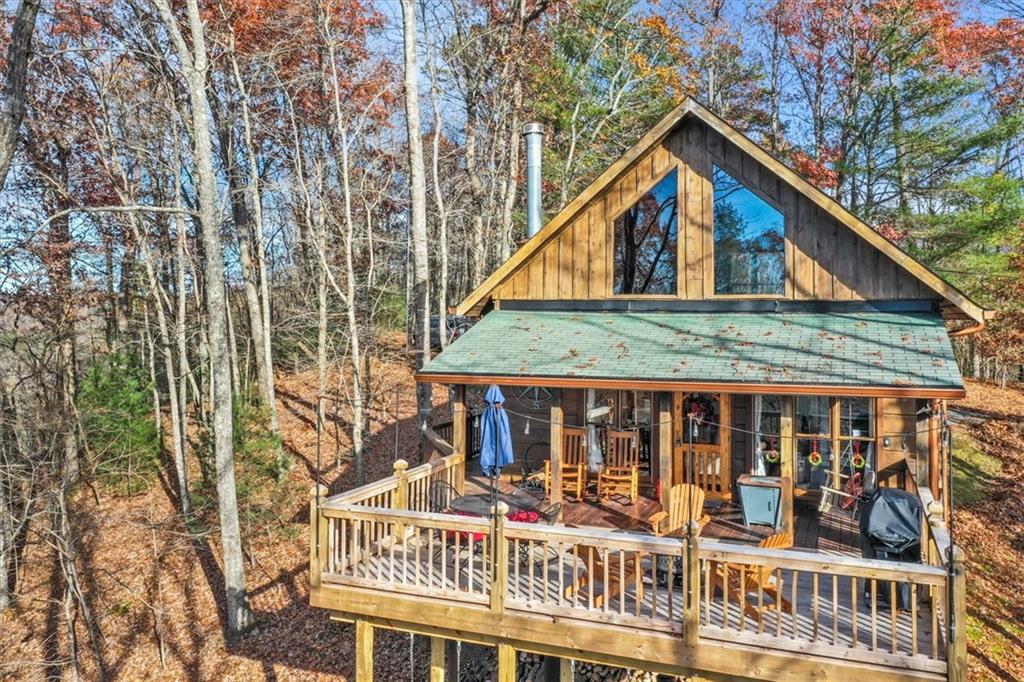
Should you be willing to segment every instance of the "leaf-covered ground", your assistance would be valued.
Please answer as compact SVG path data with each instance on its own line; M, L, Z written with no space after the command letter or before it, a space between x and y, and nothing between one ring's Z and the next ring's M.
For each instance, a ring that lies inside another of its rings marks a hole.
M205 680L343 680L352 679L353 628L329 621L324 613L308 607L308 495L316 470L315 371L278 378L279 410L283 445L294 464L288 473L290 494L277 527L247 540L252 549L245 571L259 627L238 642L227 642L222 632L223 592L219 538L214 534L192 540L178 521L172 499L176 484L165 475L144 493L130 498L83 490L75 498L75 524L81 535L79 564L83 584L99 632L106 679ZM33 534L26 550L18 605L0 618L0 680L39 680L59 678L69 650L59 593L51 593L53 553ZM395 447L394 414L397 396L400 414L399 452L413 460L417 449L415 386L409 368L400 362L375 367L380 396L374 407L366 475L369 481L391 473ZM381 632L377 639L377 665L383 680L422 680L423 650L418 645L415 657L418 674L409 676L410 642L404 634ZM323 443L324 475L333 492L354 485L354 467L347 460L334 470L335 448L332 407L327 409L328 424ZM98 679L85 624L79 622L79 655L84 679ZM349 446L343 412L338 442L343 454ZM447 399L437 390L436 402Z
M314 372L279 378L280 418L285 449L295 463L289 473L291 491L277 527L248 539L253 549L247 564L248 585L260 626L239 642L226 642L222 632L222 587L218 538L213 535L193 539L183 532L172 503L173 482L164 477L144 493L127 499L84 490L76 498L75 522L80 532L81 576L100 636L102 664L109 679L205 680L298 679L346 680L352 678L352 627L329 622L325 615L308 607L308 496L316 461ZM1024 605L1020 596L1024 567L1024 391L971 383L969 397L957 406L962 423L956 427L958 509L954 531L968 558L970 679L1024 680ZM33 534L26 552L18 606L0 618L0 679L41 680L58 675L68 655L68 641L58 593L52 593L53 553ZM373 415L367 478L372 479L389 473L394 455L394 411L397 396L400 416L399 451L409 456L416 451L415 400L410 370L402 363L378 366L379 396ZM414 670L410 670L410 641L402 634L381 632L377 641L377 666L381 678L395 682L424 679L422 648L413 651ZM97 678L85 623L78 623L80 657L85 679ZM324 470L333 492L354 484L352 463L343 462L341 468ZM325 465L334 463L335 435L329 426L323 449ZM341 453L349 445L342 427L338 438Z
M971 680L1024 680L1024 507L1024 390L970 382L968 397L954 406L965 418L955 429L954 540L963 547L967 558L969 671Z

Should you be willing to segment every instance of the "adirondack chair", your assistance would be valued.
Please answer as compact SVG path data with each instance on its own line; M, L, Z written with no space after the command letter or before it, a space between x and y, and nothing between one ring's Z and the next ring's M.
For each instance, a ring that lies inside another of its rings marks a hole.
M710 521L710 516L703 512L705 497L705 491L697 486L685 483L680 483L669 488L667 496L667 507L649 517L648 521L651 525L652 531L656 536L681 536L687 533L686 525L689 519L698 524L698 534Z
M722 590L727 600L740 604L748 616L759 619L763 616L762 610L773 608L791 612L791 603L782 596L783 588L781 576L776 570L776 566L729 563L722 563L714 565L714 575L715 587ZM787 549L793 546L792 534L787 533L780 533L764 538L757 547L769 549ZM758 607L763 600L756 597L751 601L747 596L752 593L762 593L771 598L773 603Z
M603 608L605 604L623 593L630 585L634 586L636 602L642 602L644 598L644 587L642 563L645 553L636 551L618 551L614 551L595 545L581 543L574 546L572 556L582 562L583 566L575 582L570 582L564 589L564 597L569 598L575 597L585 600L593 599L593 608L598 609ZM600 593L594 593L596 588L602 589Z
M563 426L561 461L561 480L562 494L572 494L577 500L581 500L587 485L587 467L586 428ZM547 459L545 463L545 493L550 499L552 482L552 471L551 460Z
M639 443L638 432L634 430L618 430L608 429L605 434L605 463L598 475L598 497L607 497L614 494L627 496L631 503L635 503L639 495Z

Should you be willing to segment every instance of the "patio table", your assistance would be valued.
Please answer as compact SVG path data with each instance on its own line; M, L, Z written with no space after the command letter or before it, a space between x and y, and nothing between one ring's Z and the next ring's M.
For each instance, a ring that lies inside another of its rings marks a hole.
M510 494L498 492L495 497L488 493L484 493L467 495L453 499L449 505L451 511L462 514L485 517L490 515L493 505L497 502L506 504L510 515L525 511L537 511L540 501L528 494Z

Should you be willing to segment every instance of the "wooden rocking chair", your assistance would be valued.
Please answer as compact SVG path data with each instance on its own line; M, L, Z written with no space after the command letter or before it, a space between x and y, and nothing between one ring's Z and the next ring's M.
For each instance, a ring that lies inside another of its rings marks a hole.
M629 497L631 503L635 503L639 495L639 445L638 432L634 430L618 430L608 429L605 434L605 463L598 475L598 497L605 497L615 494Z
M572 494L576 500L582 500L587 484L587 469L586 428L563 426L562 448L561 455L561 485L563 494ZM545 463L545 494L549 499L551 495L552 475L551 460L547 459Z
M686 535L687 531L686 525L688 520L692 520L698 524L697 534L710 522L710 516L703 512L705 497L705 491L697 486L685 483L680 483L671 487L668 491L666 508L650 516L648 520L655 536L681 536Z
M721 563L714 566L714 575L715 587L721 589L727 601L734 601L741 605L747 615L753 618L760 619L763 615L762 611L774 608L788 611L792 610L791 603L782 596L783 588L781 575L774 566L731 563ZM779 533L766 538L759 543L758 547L769 549L787 549L793 547L793 537L788 533ZM764 598L756 598L752 603L746 598L749 593L757 593L767 595L771 598L773 603L760 606Z

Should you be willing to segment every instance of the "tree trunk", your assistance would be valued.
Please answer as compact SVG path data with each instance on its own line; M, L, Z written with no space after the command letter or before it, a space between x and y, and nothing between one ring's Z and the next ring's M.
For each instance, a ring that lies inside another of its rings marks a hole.
M418 77L415 4L413 0L401 0L403 21L404 55L404 84L410 172L410 227L413 256L413 293L416 329L418 337L416 367L420 368L429 360L431 347L430 328L429 268L427 243L425 170L420 125L420 113L418 93ZM432 408L432 386L426 382L421 382L416 385L419 417L422 424L428 419Z
M205 89L206 74L208 67L204 29L197 0L187 0L186 4L192 49L185 42L167 0L154 0L173 39L184 70L191 104L196 180L198 186L200 222L204 254L205 286L213 401L214 455L226 598L228 631L232 636L244 633L254 623L246 588L238 513L233 447L232 395L230 369L231 358L225 331L227 304L215 173L213 163L210 112Z
M3 188L17 146L19 130L25 110L25 91L28 68L31 52L31 41L41 0L22 0L15 14L5 64L7 72L2 106L0 106L0 188Z
M272 434L279 435L271 339L270 297L266 259L266 242L263 224L262 199L256 147L253 141L252 125L245 82L241 76L235 56L232 36L231 62L235 81L241 95L243 135L248 166L248 178L247 187L251 206L255 256L254 266L257 274L258 298L261 310L260 320L262 325L259 337L254 336L257 358L262 356L262 360L257 360L257 367L262 365L265 369L261 385L265 407L268 412Z

